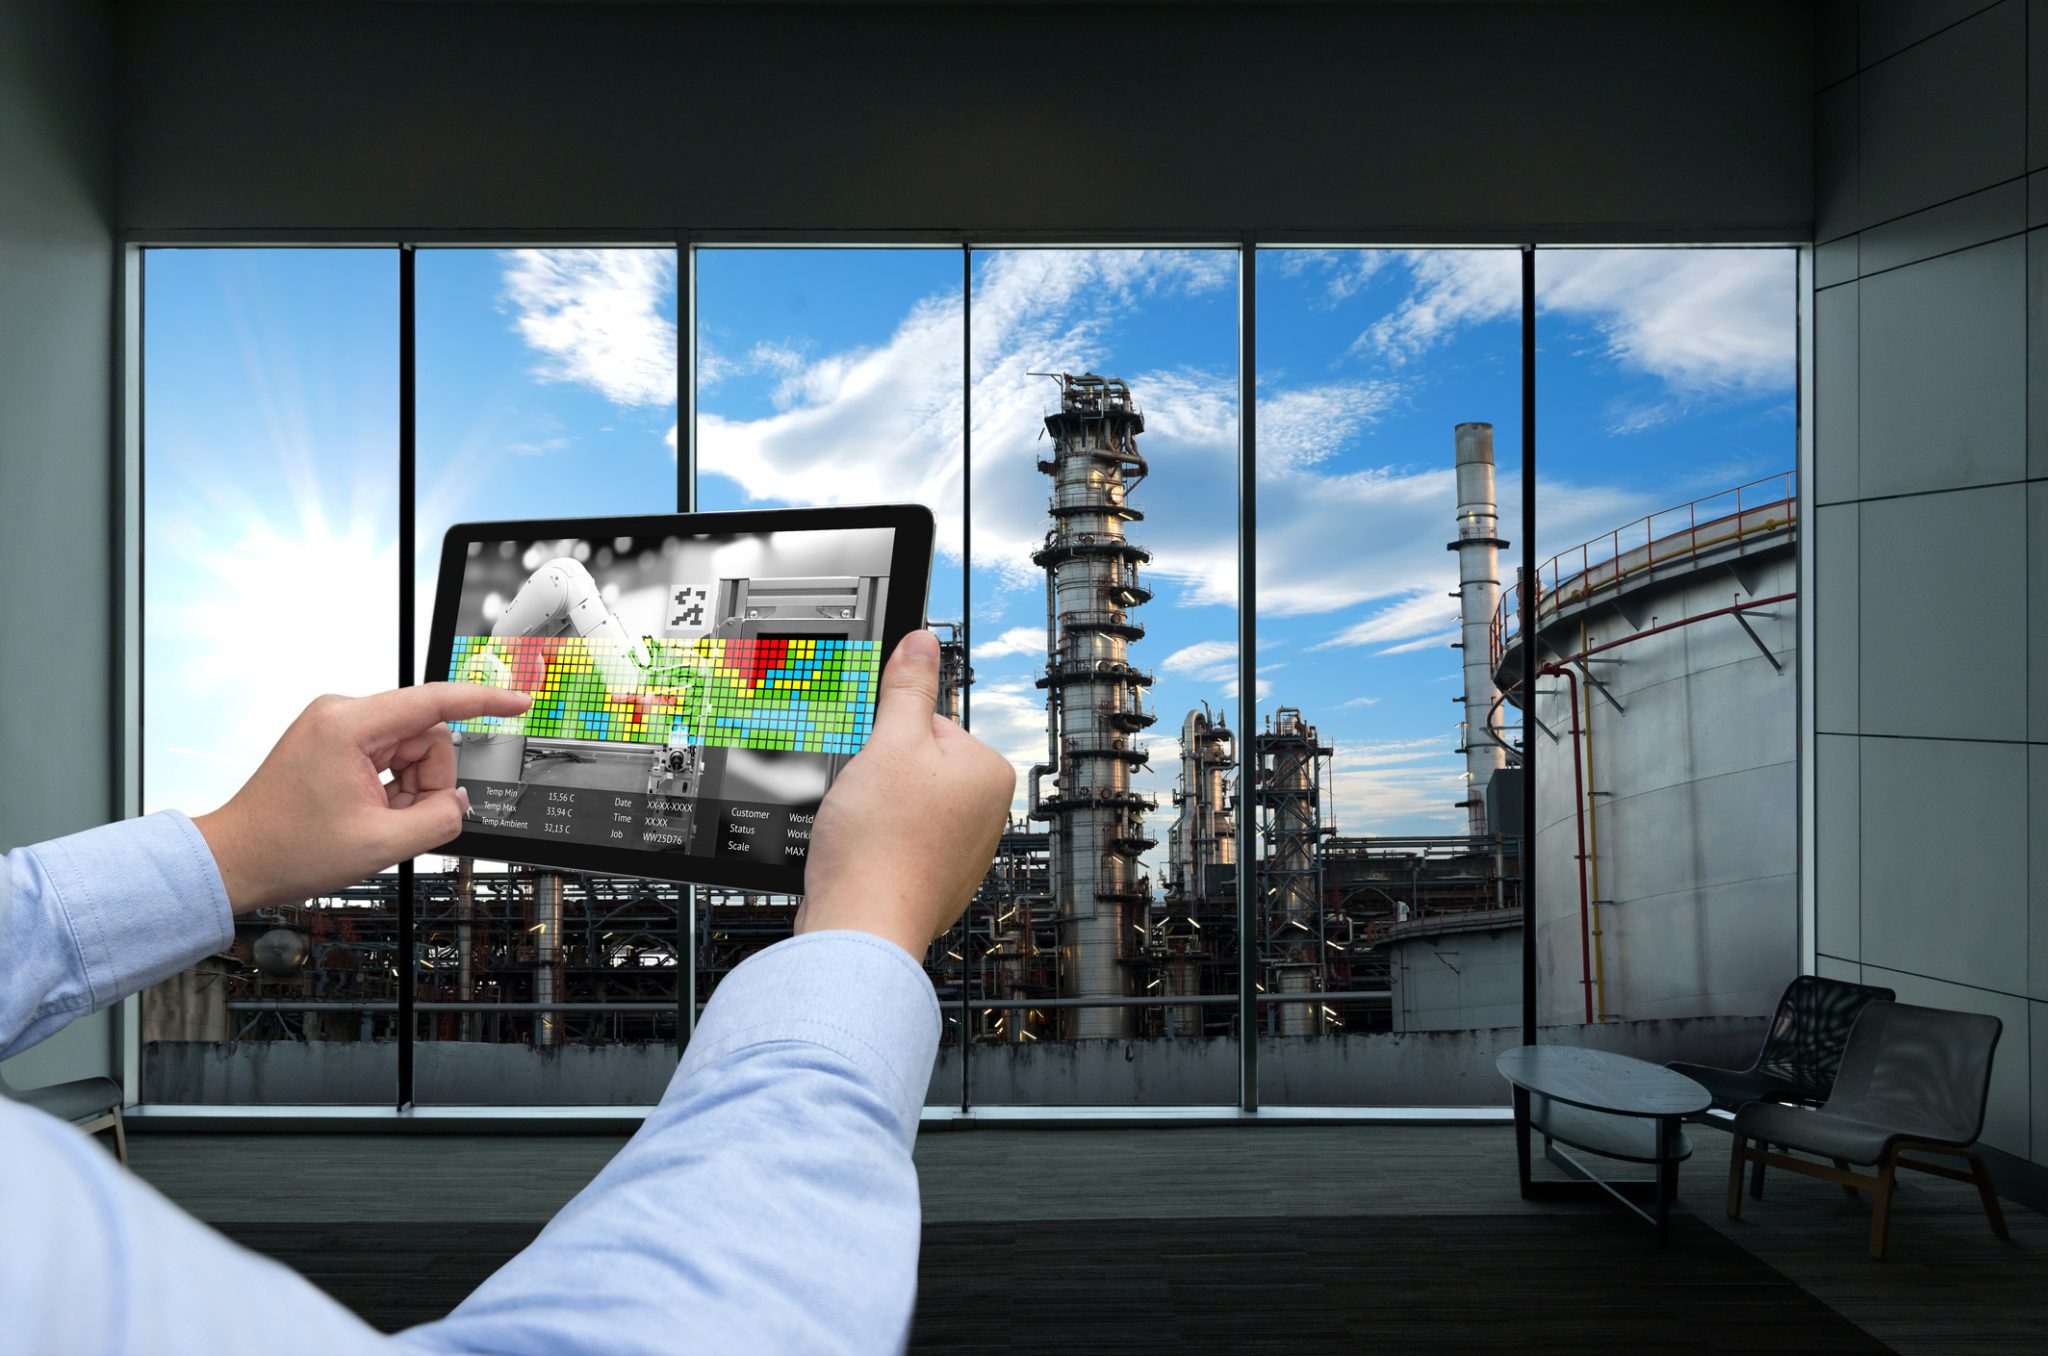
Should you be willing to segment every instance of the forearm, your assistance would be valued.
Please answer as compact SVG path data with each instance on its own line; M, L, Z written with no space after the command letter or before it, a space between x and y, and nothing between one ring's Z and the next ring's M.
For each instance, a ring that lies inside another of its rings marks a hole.
M100 1144L56 1120L0 1099L0 1305L0 1352L192 1353L394 1353L395 1346L293 1271L245 1250L193 1219L119 1166Z
M37 1043L72 1020L155 983L233 942L232 918L218 872L201 836L184 815L166 812L99 828L7 853L0 868L0 1059Z
M938 1012L929 981L901 948L864 934L822 933L779 944L738 968L715 994L665 1099L634 1139L531 1245L442 1322L406 1333L407 1342L449 1352L896 1351L904 1344L914 1294L920 1223L911 1145L937 1042Z

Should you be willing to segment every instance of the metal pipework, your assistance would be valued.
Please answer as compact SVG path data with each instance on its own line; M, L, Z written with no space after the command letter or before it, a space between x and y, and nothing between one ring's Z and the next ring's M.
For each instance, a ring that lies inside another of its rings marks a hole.
M933 621L927 625L940 639L941 661L937 713L956 724L961 724L965 690L974 681L967 651L966 627L963 622Z
M1145 423L1124 381L1092 375L1059 374L1060 406L1044 418L1053 456L1036 464L1054 480L1049 510L1053 525L1032 561L1047 571L1048 664L1038 685L1049 693L1047 762L1033 769L1032 815L1050 823L1052 884L1060 911L1059 992L1065 998L1134 996L1134 960L1151 891L1137 858L1154 844L1142 823L1150 802L1131 789L1132 771L1147 758L1134 736L1153 721L1141 698L1152 678L1129 664L1126 645L1143 632L1128 613L1151 598L1139 571L1151 554L1125 539L1124 525L1143 516L1126 504L1126 493L1148 470L1135 442ZM1128 1037L1135 1030L1133 1009L1061 1009L1060 1036L1072 1039ZM1042 779L1057 774L1057 791L1045 796Z
M1267 728L1255 737L1259 783L1256 789L1265 847L1258 874L1262 894L1263 936L1261 942L1268 992L1290 995L1310 994L1321 988L1325 962L1323 900L1322 841L1329 833L1320 816L1321 761L1333 754L1298 709L1282 707L1271 717ZM1320 1029L1320 1008L1296 1002L1279 1009L1277 1035L1310 1035Z
M556 1001L563 956L561 935L564 879L559 873L537 870L534 875L534 925L531 931L534 950L534 994L536 1004L547 1005ZM543 1008L536 1014L535 1045L545 1047L561 1044L562 1029L559 1012Z
M458 967L458 998L464 1002L473 1002L476 996L474 977L474 951L475 883L473 858L457 858L456 889ZM461 1040L474 1041L478 1038L477 1017L473 1014L464 1014L459 1023Z
M1469 421L1455 426L1458 537L1446 547L1459 555L1461 626L1464 719L1462 749L1466 759L1466 799L1460 803L1468 812L1468 832L1476 837L1486 832L1485 792L1495 772L1506 765L1506 746L1495 723L1496 699L1490 660L1492 623L1499 595L1498 553L1510 544L1498 537L1498 515L1495 494L1492 424Z

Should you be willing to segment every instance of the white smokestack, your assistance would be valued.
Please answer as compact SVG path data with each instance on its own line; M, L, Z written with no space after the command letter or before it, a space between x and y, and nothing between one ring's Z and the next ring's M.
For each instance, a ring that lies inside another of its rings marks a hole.
M1505 752L1490 716L1497 700L1491 671L1490 628L1499 597L1498 552L1509 544L1498 538L1498 519L1494 480L1492 424L1473 422L1456 425L1457 539L1447 546L1459 555L1464 722L1462 743L1467 765L1467 807L1470 833L1476 836L1487 832L1485 793L1494 773L1505 765Z

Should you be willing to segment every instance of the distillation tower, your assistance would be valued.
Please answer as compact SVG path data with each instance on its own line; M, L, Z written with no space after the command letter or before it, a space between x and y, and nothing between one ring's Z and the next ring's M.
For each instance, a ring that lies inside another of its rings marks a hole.
M1456 594L1461 606L1462 695L1454 699L1464 707L1460 749L1466 760L1466 799L1459 804L1468 811L1468 831L1474 838L1487 833L1486 792L1494 774L1505 766L1507 748L1499 733L1498 700L1491 654L1491 630L1499 596L1498 553L1509 544L1499 538L1493 455L1493 425L1481 421L1457 424L1455 442L1458 537L1446 547L1458 554L1460 585Z
M1258 779L1257 802L1262 814L1263 859L1258 865L1264 923L1263 957L1267 991L1287 996L1317 992L1326 968L1323 916L1322 846L1330 830L1321 820L1322 762L1333 753L1297 708L1280 708L1255 740ZM1277 1035L1308 1035L1320 1029L1320 1005L1307 1001L1275 1003Z
M1126 504L1126 494L1148 470L1135 441L1145 424L1125 382L1112 377L1060 374L1060 408L1044 418L1053 454L1036 466L1054 479L1049 511L1053 525L1032 561L1046 571L1048 665L1038 685L1049 693L1048 756L1032 773L1032 815L1051 824L1051 882L1060 912L1059 993L1062 998L1132 997L1135 953L1151 893L1137 858L1155 844L1143 825L1150 801L1132 788L1132 772L1148 758L1136 735L1155 720L1142 701L1152 677L1130 665L1126 646L1144 634L1129 612L1152 597L1139 572L1151 554L1125 538L1125 525L1143 516ZM1135 1031L1135 1011L1128 1007L1060 1008L1059 1033L1064 1038L1120 1038ZM1056 792L1042 794L1047 776L1056 778Z
M1156 933L1163 955L1161 980L1165 996L1196 995L1203 991L1203 964L1216 962L1220 915L1234 915L1236 906L1234 874L1237 857L1235 804L1231 790L1237 758L1235 736L1222 718L1205 705L1187 713L1180 730L1181 768L1174 800L1180 815L1168 831L1168 872L1164 917ZM1167 1035L1203 1035L1202 1007L1190 1004L1166 1008Z

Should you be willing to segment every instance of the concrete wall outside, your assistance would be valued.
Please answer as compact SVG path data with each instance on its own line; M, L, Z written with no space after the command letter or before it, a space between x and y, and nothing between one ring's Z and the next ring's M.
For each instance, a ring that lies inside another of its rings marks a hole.
M0 801L0 852L101 824L115 813L114 677L116 620L113 518L116 502L112 442L114 345L113 146L110 21L103 6L78 0L11 0L0 8L0 512L0 766L9 769L13 787ZM8 1082L23 1088L114 1072L112 1014L83 1017L41 1045L0 1065Z
M1265 1040L1261 1042L1262 1100L1269 1105L1399 1105L1482 1106L1505 1104L1506 1087L1493 1067L1498 1053L1520 1043L1519 1027L1476 1031ZM1133 1106L1231 1105L1237 1098L1237 1051L1234 1042L1150 1039L977 1047L970 1058L975 1101L982 1104ZM397 1051L391 1042L246 1042L236 1045L163 1040L144 1046L144 1078L161 1103L219 1105L382 1105L392 1101ZM414 1048L420 1105L649 1105L659 1100L675 1068L676 1050L668 1045L572 1046L538 1050L525 1045L425 1041ZM1543 1040L1586 1045L1654 1059L1746 1065L1762 1039L1761 1019L1712 1018L1546 1029ZM958 1104L960 1084L958 1051L948 1048L935 1063L927 1103Z
M1497 931L1469 930L1402 936L1385 944L1390 964L1392 1030L1400 1034L1520 1025L1521 1017L1523 929L1518 925Z

